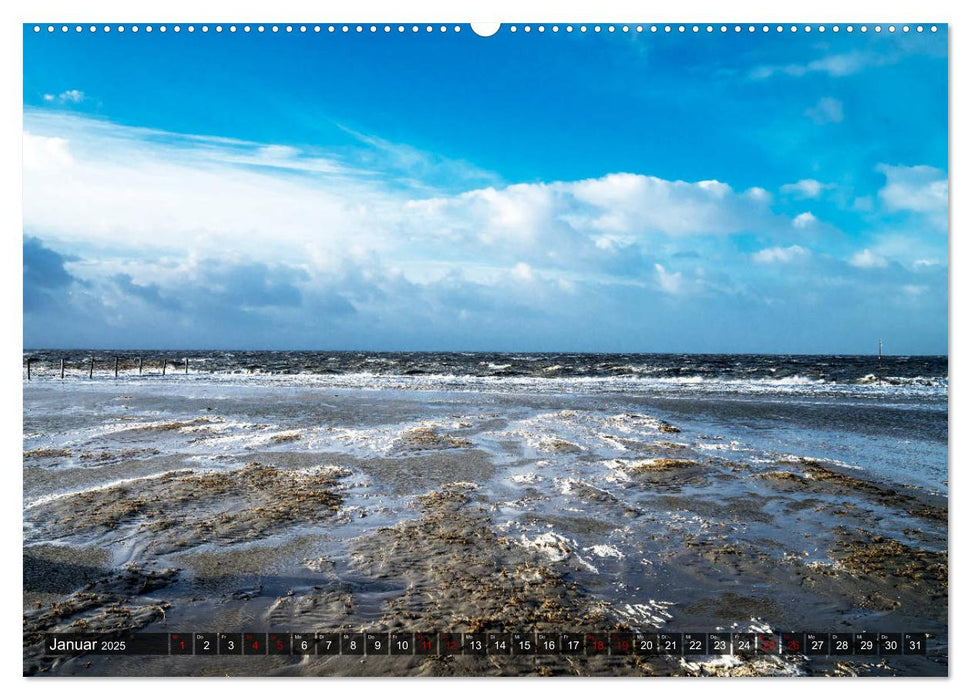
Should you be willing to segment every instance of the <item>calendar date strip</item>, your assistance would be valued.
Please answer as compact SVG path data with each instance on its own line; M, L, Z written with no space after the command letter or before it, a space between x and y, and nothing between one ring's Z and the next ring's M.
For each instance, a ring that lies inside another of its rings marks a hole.
M223 633L135 633L116 635L73 633L45 634L44 653L48 656L75 656L79 654L116 655L332 655L355 656L439 655L519 656L532 655L603 655L686 656L784 654L815 656L872 656L927 655L928 633L790 633L692 633L648 633L613 631L586 633L516 633L324 632L290 633L265 632Z

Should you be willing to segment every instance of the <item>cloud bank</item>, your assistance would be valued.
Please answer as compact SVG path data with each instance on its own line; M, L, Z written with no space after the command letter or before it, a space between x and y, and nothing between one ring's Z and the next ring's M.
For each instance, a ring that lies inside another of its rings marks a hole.
M792 326L793 344L808 342L797 322L831 300L835 309L829 322L852 328L865 308L845 304L846 298L870 299L877 288L914 306L914 289L940 289L947 270L941 264L917 265L906 246L895 248L876 231L857 246L823 238L829 230L815 214L775 199L767 186L738 188L715 179L690 182L622 171L573 181L508 183L469 164L356 133L357 148L334 151L153 131L36 110L26 115L24 141L24 304L26 345L223 347L670 350L758 350L778 341L779 329ZM887 216L922 217L938 227L948 199L946 175L926 166L880 166L887 182L875 195ZM808 178L779 188L784 199L819 199L831 186ZM848 345L862 341L870 323L840 339ZM925 297L925 312L938 307L933 294Z

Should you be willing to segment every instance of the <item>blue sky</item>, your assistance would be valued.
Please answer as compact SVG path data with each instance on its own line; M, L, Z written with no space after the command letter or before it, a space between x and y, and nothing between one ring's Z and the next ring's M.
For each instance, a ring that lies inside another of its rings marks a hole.
M872 352L881 336L889 353L947 353L947 33L672 33L516 32L481 38L471 32L341 33L40 33L26 27L24 41L24 346L103 347L566 350L672 352Z

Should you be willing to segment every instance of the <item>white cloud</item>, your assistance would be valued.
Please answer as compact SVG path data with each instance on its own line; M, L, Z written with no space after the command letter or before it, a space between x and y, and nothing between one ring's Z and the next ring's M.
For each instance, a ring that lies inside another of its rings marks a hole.
M911 225L907 225L901 230L895 231L891 229L878 235L870 237L867 247L873 254L888 261L894 261L910 265L911 269L928 271L927 262L934 266L941 265L946 268L947 264L947 253L946 240L933 230L924 235L919 235Z
M886 60L878 54L859 52L849 52L849 53L829 55L809 62L806 66L806 73L823 72L833 77L842 77L853 74L868 66L881 64Z
M727 184L716 181L685 182L629 173L616 173L597 178L578 181L510 185L503 188L492 187L469 191L455 196L411 200L408 207L417 215L416 222L426 231L434 231L448 240L473 240L488 246L513 244L555 252L559 248L581 245L608 253L654 236L675 237L725 235L755 229L779 228L779 222L768 208L763 189L738 194Z
M855 267L868 269L873 268L882 268L888 265L887 259L869 249L863 249L852 256L849 261L851 265Z
M817 223L818 219L810 212L804 212L794 217L792 224L796 228L803 229L808 228Z
M558 194L565 198L571 211L570 219L576 228L606 233L621 232L675 236L729 233L741 229L745 215L756 213L759 207L742 204L741 198L727 184L712 180L692 183L666 180L654 177L627 173L618 173L599 178L566 183L556 183L552 186Z
M843 107L842 102L837 99L830 97L824 97L819 100L816 105L806 110L806 115L810 117L816 124L837 123L842 122L844 118Z
M75 89L62 92L59 94L44 94L43 98L46 102L53 103L58 103L62 104L71 103L77 104L83 101L85 96L83 92Z
M38 136L25 131L23 135L23 170L41 171L66 172L74 162L70 153L67 140L56 136Z
M759 80L779 75L794 77L801 77L814 73L824 73L832 77L843 77L854 74L868 67L882 65L896 59L886 54L871 52L861 52L857 51L838 54L832 54L804 63L796 63L780 65L765 65L754 68L749 74L751 78Z
M534 275L532 267L526 263L520 262L515 265L512 271L512 274L514 278L524 281L531 281L534 277Z
M352 170L331 166L326 177L317 163L307 172L295 165L290 169L248 167L263 161L294 160L294 153L263 145L251 147L214 140L147 137L143 132L74 117L35 120L26 114L28 130L24 135L24 227L59 241L105 247L131 255L150 256L161 250L206 257L228 249L264 258L272 245L272 257L302 262L309 257L321 262L381 249L388 242L387 218L404 203L404 195L391 193Z
M760 187L752 187L745 191L744 196L754 201L767 203L771 201L771 194L766 190Z
M445 157L415 148L407 144L393 142L339 125L340 129L355 138L364 148L367 154L366 163L381 170L402 173L401 180L409 188L430 192L435 188L462 191L489 184L497 184L502 181L499 176L464 160Z
M683 279L681 271L670 273L660 264L655 264L656 278L658 286L665 292L669 294L677 295L683 292Z
M786 231L792 222L770 210L771 197L761 187L738 191L720 180L689 182L621 172L584 180L477 187L456 193L436 189L430 197L427 182L411 187L392 163L373 154L315 152L284 145L168 133L121 126L63 113L37 111L25 113L24 154L24 229L30 235L37 235L62 250L79 253L92 249L125 261L168 259L194 260L217 259L230 250L241 259L298 267L313 275L334 275L345 269L388 270L412 284L437 284L455 275L492 287L519 279L553 284L558 279L571 286L585 282L643 284L646 272L665 293L684 293L706 286L663 267L672 240L696 237L690 247L703 249L721 237L753 231L769 235ZM427 172L436 159L428 156L420 167Z
M912 166L892 166L883 164L876 168L886 176L886 184L878 193L881 202L888 211L908 211L924 215L936 226L946 229L947 223L948 195L948 182L947 175L939 169L924 165Z
M794 245L787 247L779 247L767 248L759 251L753 255L754 261L762 264L787 263L806 258L810 255L810 251L798 245Z
M802 179L797 182L783 185L780 189L781 193L791 194L797 197L808 199L818 199L824 190L834 189L835 185L820 182L814 179Z

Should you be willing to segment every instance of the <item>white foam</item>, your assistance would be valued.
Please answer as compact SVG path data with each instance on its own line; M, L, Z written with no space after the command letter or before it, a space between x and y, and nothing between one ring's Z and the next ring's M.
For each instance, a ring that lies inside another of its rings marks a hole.
M193 374L166 379L143 377L113 379L101 378L85 381L86 386L93 388L109 384L114 388L123 385L157 388L188 384L295 386L321 387L336 389L443 391L485 391L564 394L575 393L641 391L702 392L745 394L852 394L865 396L904 395L946 399L949 381L947 377L885 377L883 382L856 382L838 383L797 375L780 378L732 379L699 376L661 377L629 376L607 377L476 377L446 373L409 376L366 372L329 375L311 373L271 374L258 371L227 371ZM38 376L34 384L61 381L50 377Z
M764 634L770 634L774 632L772 626L759 618L751 618L747 627L747 631L751 633Z
M704 661L688 661L681 657L679 662L682 668L693 672L726 670L740 666L744 663L741 658L731 655L720 655Z
M632 481L633 479L628 473L611 462L606 462L604 463L611 471L604 476L604 480L611 483L624 484Z
M155 479L172 473L176 473L185 470L177 469L129 478L123 478L85 488L62 492L44 495L24 505L24 511L32 509L41 505L76 496L86 493L95 493L116 487L145 480ZM203 474L206 472L199 471L194 474Z
M598 435L600 440L608 446L616 450L623 452L629 451L628 447L618 439L611 435L605 434Z
M554 532L550 531L531 539L524 534L520 538L519 544L526 548L538 551L554 562L563 561L569 558L577 546L576 542Z
M584 567L590 571L595 574L599 574L599 569L591 563L578 555L577 554L576 558L579 563Z
M626 557L615 546L606 544L599 544L588 547L584 547L584 551L588 551L601 558L610 558L623 559Z
M673 602L650 599L645 602L628 603L613 609L635 629L646 627L658 629L664 626L673 616L669 610L674 604Z
M742 446L740 442L734 440L727 443L697 443L696 446L698 449L714 451L750 451L749 449Z

